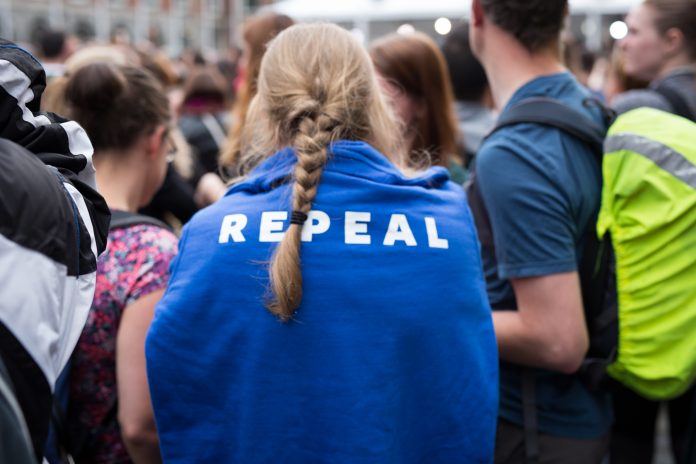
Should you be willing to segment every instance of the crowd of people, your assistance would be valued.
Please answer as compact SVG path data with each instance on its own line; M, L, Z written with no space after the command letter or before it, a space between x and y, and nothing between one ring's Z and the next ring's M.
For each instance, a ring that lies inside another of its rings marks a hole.
M349 32L334 24L298 24L288 17L268 12L247 20L237 61L215 60L194 52L174 61L155 49L116 44L79 46L61 31L47 31L33 54L10 42L0 40L0 296L0 463L409 463L648 464L653 462L656 416L665 398L675 463L696 464L696 353L679 354L686 371L683 381L663 396L636 389L617 367L632 348L622 336L642 323L628 321L624 292L632 291L623 232L597 237L598 224L618 223L619 210L607 208L617 187L601 157L602 150L632 150L652 160L688 189L676 199L666 194L673 180L660 180L661 199L686 227L672 242L696 247L696 146L678 150L658 136L687 141L696 127L696 0L644 0L627 14L628 36L582 77L564 57L562 35L569 6L567 0L473 0L469 22L458 26L440 43L420 32L388 35L364 46ZM690 285L670 297L683 316L665 339L696 338L696 297ZM618 146L611 124L643 117L630 144ZM622 226L650 235L650 222L633 213ZM613 334L607 353L599 350L597 322ZM696 278L696 257L680 260L679 274ZM597 374L589 368L591 356L615 364Z

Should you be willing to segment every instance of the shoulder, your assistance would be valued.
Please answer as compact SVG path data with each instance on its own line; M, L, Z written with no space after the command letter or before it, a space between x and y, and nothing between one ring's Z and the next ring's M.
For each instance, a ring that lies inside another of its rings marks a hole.
M541 189L548 190L549 181L547 175L551 170L543 159L545 155L529 144L513 136L518 132L514 131L510 135L503 134L484 144L475 160L475 173L477 186L490 208L505 210L513 208L513 201L523 192L529 193L532 189L537 190Z
M476 158L476 165L477 175L492 177L491 181L502 180L498 175L511 170L515 171L531 169L536 170L540 169L552 171L556 169L551 161L560 148L561 142L559 130L553 128L531 123L521 123L513 126L501 128L484 142Z
M671 112L672 108L667 99L655 91L650 89L638 89L622 93L616 96L612 103L612 107L618 114L622 114L634 109L642 107L648 107L665 111Z
M110 247L134 253L141 255L145 254L154 256L175 254L177 250L178 239L172 232L165 228L149 224L137 224L125 228L112 230L109 235Z
M559 127L550 124L530 123L514 124L500 128L486 139L478 155L481 159L476 169L495 171L501 169L525 169L542 170L553 176L564 176L577 163L585 164L593 162L589 147L575 136ZM514 111L515 106L531 98L539 98L552 99L573 112L572 118L576 119L574 113L580 113L584 118L579 119L578 125L583 121L589 126L606 127L607 123L603 115L602 106L599 102L591 105L592 95L574 80L562 74L546 80L545 86L537 92L529 90L522 94L518 94L503 112L500 118L505 118L510 111Z
M513 215L518 214L521 207L536 209L549 202L568 201L584 194L584 188L577 183L592 172L592 165L596 163L586 146L569 135L564 134L560 129L530 123L517 125L501 130L485 142L475 160L475 167L478 186L487 202L492 201L496 203L495 208L507 210Z
M104 275L119 272L118 280L128 283L128 296L127 300L131 302L143 295L147 291L163 287L169 274L169 267L178 252L178 240L174 234L168 230L158 226L146 224L139 224L119 229L111 230L109 236L109 242L106 253L100 257L100 272Z

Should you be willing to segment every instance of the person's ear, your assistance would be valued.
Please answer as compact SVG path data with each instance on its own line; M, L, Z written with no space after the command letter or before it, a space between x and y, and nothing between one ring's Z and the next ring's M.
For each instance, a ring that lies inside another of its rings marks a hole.
M480 0L472 0L472 9L471 22L472 26L479 27L482 25L484 16L484 11L481 5Z
M167 129L164 125L158 125L152 133L147 136L146 144L148 157L158 156L161 153L163 145L167 143L166 141Z
M683 50L684 46L684 34L680 29L676 28L669 28L663 36L663 41L665 45L667 56L672 56L677 55Z

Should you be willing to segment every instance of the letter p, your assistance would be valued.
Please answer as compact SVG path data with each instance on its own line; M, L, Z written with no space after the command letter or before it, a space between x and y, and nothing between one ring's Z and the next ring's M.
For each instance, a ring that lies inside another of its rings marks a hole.
M310 210L307 221L303 226L301 234L301 240L304 242L311 242L313 235L326 233L330 227L330 217L324 212L316 210Z

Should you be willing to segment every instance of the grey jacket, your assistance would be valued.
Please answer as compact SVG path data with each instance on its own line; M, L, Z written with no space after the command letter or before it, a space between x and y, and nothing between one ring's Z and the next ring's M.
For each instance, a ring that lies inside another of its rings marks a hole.
M686 67L680 68L675 70L663 78L652 82L648 88L628 91L617 96L612 104L613 108L620 114L641 107L649 107L665 111L676 114L676 110L669 100L655 90L659 87L664 87L669 89L680 96L690 109L692 114L696 115L696 65Z

